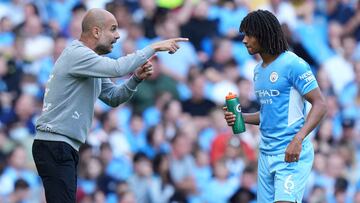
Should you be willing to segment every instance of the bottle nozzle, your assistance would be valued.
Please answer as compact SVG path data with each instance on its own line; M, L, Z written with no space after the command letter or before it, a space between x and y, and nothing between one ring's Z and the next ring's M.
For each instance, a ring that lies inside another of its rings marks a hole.
M237 96L237 95L231 92L230 91L226 97L227 100L230 99L236 98Z

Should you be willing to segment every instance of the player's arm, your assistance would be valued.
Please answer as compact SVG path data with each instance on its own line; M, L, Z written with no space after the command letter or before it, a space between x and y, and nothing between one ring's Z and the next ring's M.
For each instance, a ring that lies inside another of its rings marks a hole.
M256 125L259 125L260 123L260 112L258 111L259 112L251 113L243 113L243 116L245 123Z
M306 100L312 104L312 106L303 126L296 134L291 141L287 147L285 154L285 162L295 162L299 160L302 147L302 142L309 133L317 126L324 116L326 112L326 104L324 99L321 93L316 80L309 66L305 61L301 60L297 60L292 63L292 68L290 68L289 77L289 81Z
M318 87L316 87L316 88L305 94L304 93L304 98L309 102L313 105L312 106L307 118L303 126L300 130L294 137L293 139L288 146L285 152L285 161L287 162L291 162L298 161L300 157L300 153L302 148L302 142L305 138L319 123L322 119L326 113L326 106L325 101Z
M319 88L315 88L315 89L311 91L304 95L304 97L307 101L311 103L312 105L311 109L304 124L304 125L296 135L296 139L297 139L301 141L317 126L325 115L327 111L326 104L325 100Z
M260 121L259 115L261 114L258 112L254 112L256 113L243 113L244 122L249 124L258 125L259 125ZM226 121L229 126L233 126L235 122L235 115L231 112L227 111L227 106L223 107L224 113L224 117Z

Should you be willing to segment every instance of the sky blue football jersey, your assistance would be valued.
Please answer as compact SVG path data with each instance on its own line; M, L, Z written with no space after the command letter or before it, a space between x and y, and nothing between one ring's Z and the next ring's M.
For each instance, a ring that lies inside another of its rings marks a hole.
M306 112L304 95L319 86L318 85L316 79L307 63L295 54L289 51L286 51L264 69L260 62L254 69L254 86L257 99L260 104L260 127L261 133L260 150L267 154L277 154L284 153L287 146L296 134L304 124ZM308 142L309 138L303 141Z

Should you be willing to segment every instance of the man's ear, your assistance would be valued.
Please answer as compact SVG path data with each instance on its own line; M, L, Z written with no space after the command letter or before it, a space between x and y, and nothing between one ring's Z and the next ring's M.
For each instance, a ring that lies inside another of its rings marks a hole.
M93 27L92 31L92 35L97 39L99 39L101 34L101 29L100 28L95 26L96 27Z

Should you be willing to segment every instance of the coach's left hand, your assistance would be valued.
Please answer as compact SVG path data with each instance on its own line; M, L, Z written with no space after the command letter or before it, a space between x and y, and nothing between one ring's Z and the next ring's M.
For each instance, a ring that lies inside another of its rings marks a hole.
M152 75L153 73L153 69L152 64L150 60L147 61L147 62L140 67L135 70L135 76L142 80L145 79L146 79Z
M297 162L299 160L301 151L302 149L302 141L295 136L294 137L292 141L291 141L286 150L285 155L285 162Z

